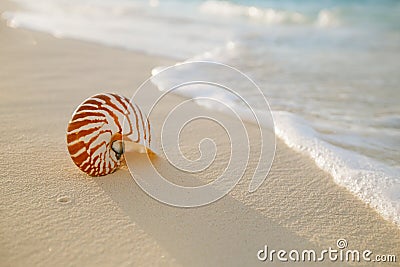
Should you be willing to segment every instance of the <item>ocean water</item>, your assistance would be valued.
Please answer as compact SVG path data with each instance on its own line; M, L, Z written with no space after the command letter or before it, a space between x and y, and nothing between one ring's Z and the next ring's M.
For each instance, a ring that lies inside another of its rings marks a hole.
M303 1L287 0L239 0L235 1L195 0L190 1L176 0L169 1L97 0L15 0L23 9L19 11L2 13L10 27L24 27L50 33L59 38L75 38L174 58L179 62L187 60L212 60L230 65L246 73L257 83L267 97L273 113L277 136L292 148L313 158L318 166L332 175L334 180L379 211L382 216L400 225L400 15L400 0L307 0ZM255 97L238 83L238 90L249 99L255 108L262 108Z

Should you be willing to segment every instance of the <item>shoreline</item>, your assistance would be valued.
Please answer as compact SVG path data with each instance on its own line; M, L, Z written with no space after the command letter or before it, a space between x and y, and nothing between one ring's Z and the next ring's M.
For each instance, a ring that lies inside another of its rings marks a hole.
M304 249L334 247L338 238L346 238L351 249L369 249L381 254L395 254L400 246L400 230L392 223L385 220L374 210L344 188L335 184L332 177L318 168L312 160L292 150L278 139L275 160L266 181L257 191L251 194L246 191L252 171L247 172L241 182L223 199L201 208L183 209L167 206L152 199L139 188L124 169L105 177L91 178L80 172L73 164L66 150L65 130L72 111L84 99L100 91L114 90L127 96L149 76L152 68L158 65L174 64L170 59L69 39L58 39L48 34L22 29L13 29L5 26L5 21L1 20L0 44L2 63L0 87L2 98L1 120L3 124L1 144L6 148L0 162L4 171L1 175L1 208L3 215L0 224L1 233L0 256L6 266L41 265L87 265L126 265L187 266L257 264L256 253L266 244L287 249L295 247ZM197 148L189 145L206 133L204 125L200 124L193 128L183 140L188 153L195 154ZM179 97L169 97L168 102L179 101ZM256 130L248 125L251 135ZM251 157L250 165L254 167L255 161ZM162 162L160 168L168 171Z

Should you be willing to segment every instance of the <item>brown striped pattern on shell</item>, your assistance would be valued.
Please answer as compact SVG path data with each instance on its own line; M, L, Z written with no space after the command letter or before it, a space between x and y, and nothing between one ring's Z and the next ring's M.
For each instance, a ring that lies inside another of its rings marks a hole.
M151 131L149 121L136 104L130 102L129 99L123 96L111 93L104 93L95 95L85 100L75 111L69 123L67 131L67 142L68 150L74 163L83 171L92 176L102 176L114 172L121 164L124 159L121 155L116 153L111 147L114 141L122 142L122 138L130 140L150 148L151 144Z

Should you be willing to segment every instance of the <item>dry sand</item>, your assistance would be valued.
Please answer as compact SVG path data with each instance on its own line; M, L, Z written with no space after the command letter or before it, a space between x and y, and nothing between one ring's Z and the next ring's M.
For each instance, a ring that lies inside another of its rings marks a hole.
M82 100L96 93L112 91L129 96L149 75L154 66L172 64L173 60L72 40L57 39L46 34L25 30L8 28L2 20L0 28L0 109L1 135L0 144L3 149L0 158L1 169L0 180L0 266L240 266L267 265L257 261L256 252L266 244L275 249L303 249L336 247L336 239L346 238L351 249L369 249L378 254L396 254L400 258L400 231L395 225L387 221L345 189L336 185L330 176L316 167L312 160L294 152L278 140L275 160L267 181L254 193L247 193L248 183L256 162L256 155L252 155L248 171L235 189L221 200L200 208L187 209L171 207L152 199L139 188L125 168L105 177L92 178L79 171L70 159L65 142L65 131L72 112ZM196 157L198 140L211 134L218 139L219 127L208 122L197 122L183 134L182 143L183 151L190 157ZM195 179L209 181L222 165L209 169L206 175L185 180L184 175L170 168L163 158L155 163L159 169L180 183L189 185ZM257 147L256 127L248 125L252 146ZM226 146L219 146L218 162L226 160L227 155ZM154 125L161 125L163 107L155 115ZM170 105L180 101L180 97L168 97ZM325 265L333 264L326 260Z

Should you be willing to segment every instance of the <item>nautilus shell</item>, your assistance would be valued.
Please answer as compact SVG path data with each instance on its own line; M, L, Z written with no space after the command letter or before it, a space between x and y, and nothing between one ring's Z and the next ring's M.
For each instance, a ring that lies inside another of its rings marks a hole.
M146 116L135 103L133 103L126 97L112 93L103 93L92 96L79 105L73 114L68 126L67 133L67 142L68 150L74 163L84 172L92 176L102 176L113 172L121 165L124 160L124 153L127 151L135 151L143 153L147 152L154 155L154 151L152 139L150 123Z

